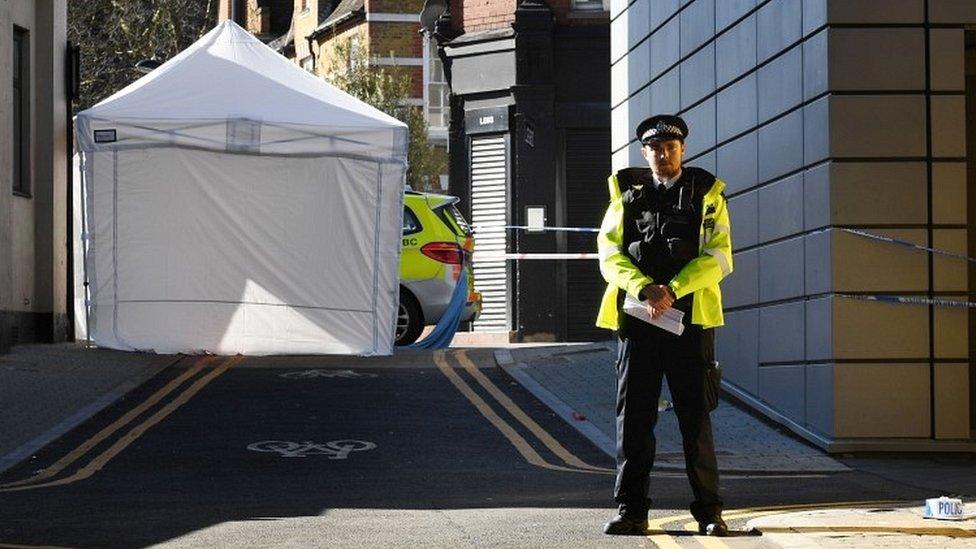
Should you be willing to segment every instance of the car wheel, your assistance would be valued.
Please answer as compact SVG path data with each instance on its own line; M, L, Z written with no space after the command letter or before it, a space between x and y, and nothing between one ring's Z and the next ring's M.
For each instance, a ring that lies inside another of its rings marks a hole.
M424 323L420 307L416 299L408 292L401 289L399 303L395 337L395 345L408 345L416 341L420 335L424 327Z

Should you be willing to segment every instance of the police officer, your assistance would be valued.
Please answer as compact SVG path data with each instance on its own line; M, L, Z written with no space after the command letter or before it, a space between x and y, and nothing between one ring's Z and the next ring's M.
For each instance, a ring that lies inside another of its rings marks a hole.
M596 325L618 331L617 384L617 472L614 494L620 514L605 525L606 534L645 534L649 507L649 476L655 457L655 427L663 376L667 378L682 436L686 470L695 497L690 508L702 534L724 536L729 532L721 516L722 502L709 413L718 400L713 328L724 324L718 282L732 271L731 238L724 183L703 169L682 166L688 127L679 116L657 115L642 121L635 130L649 168L627 168L609 177L611 200L598 236L601 273L608 283ZM622 305L626 292L643 301L651 318L658 318L672 307L683 312L684 332L679 336L623 312Z

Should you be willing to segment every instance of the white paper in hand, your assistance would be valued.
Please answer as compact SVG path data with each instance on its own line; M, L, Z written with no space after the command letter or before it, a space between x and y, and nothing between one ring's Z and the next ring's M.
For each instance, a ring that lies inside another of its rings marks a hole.
M684 313L676 308L669 308L663 315L656 319L652 319L649 315L646 302L642 302L628 293L623 304L624 312L629 315L655 326L680 336L683 332L684 326L682 322Z

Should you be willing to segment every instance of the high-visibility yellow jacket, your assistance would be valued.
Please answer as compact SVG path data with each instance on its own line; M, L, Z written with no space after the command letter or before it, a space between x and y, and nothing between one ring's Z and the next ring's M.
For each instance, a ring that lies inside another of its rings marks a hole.
M670 281L654 281L639 270L622 249L624 214L621 186L617 173L608 178L611 201L604 218L597 238L601 272L608 285L602 300L596 323L598 327L615 330L619 328L618 315L618 290L623 290L635 296L648 284L668 284L678 298L693 293L692 317L691 322L707 328L722 326L724 322L719 282L733 270L730 224L726 198L723 193L726 184L717 178L711 188L702 198L702 223L699 231L700 237L699 256L692 260Z

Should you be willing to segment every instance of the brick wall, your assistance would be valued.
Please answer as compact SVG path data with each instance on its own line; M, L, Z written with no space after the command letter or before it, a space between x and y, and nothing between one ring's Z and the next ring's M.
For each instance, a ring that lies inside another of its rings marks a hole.
M470 32L508 27L514 20L514 13L517 7L517 0L451 0L450 5L453 27L460 32ZM545 0L553 12L557 21L561 25L608 25L609 18L607 12L572 12L572 0Z
M419 14L423 8L424 0L366 0L366 9L368 13L402 13Z
M368 46L372 56L388 57L392 54L396 57L423 57L422 36L419 32L420 28L419 23L379 22L369 22L368 27Z
M230 18L231 14L231 0L220 0L218 8L218 22L222 22Z
M466 32L470 32L508 27L514 20L514 14L516 7L516 0L463 0L452 3L452 15L456 13L453 9L455 4L463 4L460 16L462 29Z
M372 24L360 24L343 30L334 37L321 43L318 47L316 53L318 57L316 71L318 75L323 76L339 63L345 63L345 59L339 59L336 53L339 44L347 44L353 36L358 36L360 44L367 47L371 58L381 57L389 57L389 50L378 50L374 47L375 43L367 39L372 27L393 26L408 27L413 24L372 23ZM423 66L401 66L402 74L411 79L411 98L423 98ZM404 52L395 52L395 57L422 57L422 50L415 53L410 51ZM404 36L412 36L417 44L416 48L420 49L419 36L414 30L409 33L405 33ZM390 44L397 41L391 38ZM383 69L390 66L382 65Z
M365 25L360 24L345 29L338 32L334 37L330 34L327 40L320 41L315 52L317 57L316 68L316 73L322 77L329 72L338 64L346 64L346 59L337 57L337 52L340 44L348 45L349 41L354 37L358 37L359 43L365 46L366 29Z

